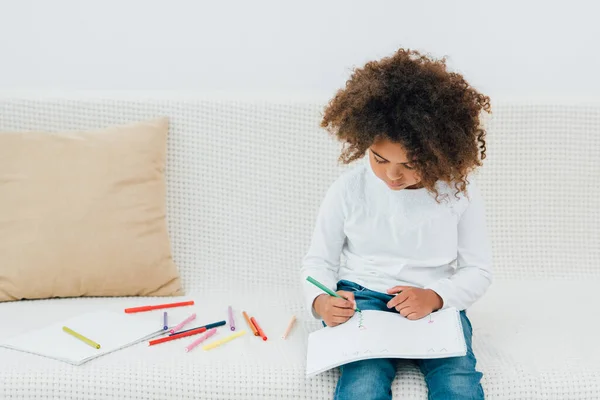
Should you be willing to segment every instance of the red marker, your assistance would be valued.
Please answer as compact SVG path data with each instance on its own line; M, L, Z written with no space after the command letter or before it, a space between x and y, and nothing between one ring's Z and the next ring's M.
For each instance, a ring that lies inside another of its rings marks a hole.
M181 333L172 335L158 339L153 340L149 342L149 346L150 346L170 341L179 339L185 337L199 334L204 332L207 331L206 327L200 327L202 328L195 329Z
M147 306L137 307L124 309L125 313L130 313L143 312L161 309L179 307L183 306L194 305L194 301L185 301L187 302L183 302L166 304Z
M251 322L253 323L257 330L260 336L261 336L264 342L265 340L266 342L267 338L264 332L258 324L255 318L253 317L251 317Z

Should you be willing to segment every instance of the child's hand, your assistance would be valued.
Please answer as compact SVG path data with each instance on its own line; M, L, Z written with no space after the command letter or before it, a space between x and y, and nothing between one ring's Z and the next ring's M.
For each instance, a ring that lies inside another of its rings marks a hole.
M356 306L353 293L345 291L337 291L336 293L345 298L339 298L325 294L320 295L313 301L313 307L315 311L324 321L328 326L332 327L344 323L354 315Z
M413 320L420 319L443 307L443 302L440 296L434 291L430 289L424 289L413 287L397 286L386 291L390 294L399 293L387 303L388 308L394 308L402 315L408 319Z

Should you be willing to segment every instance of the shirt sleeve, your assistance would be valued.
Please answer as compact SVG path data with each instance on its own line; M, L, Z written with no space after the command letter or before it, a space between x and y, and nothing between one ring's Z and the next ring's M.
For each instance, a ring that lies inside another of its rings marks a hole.
M305 296L306 305L316 319L321 319L312 307L315 298L324 292L305 279L310 276L335 292L337 285L337 279L342 249L345 242L344 223L345 218L344 205L344 186L342 178L338 178L328 189L319 209L311 242L308 251L303 259L301 272L302 284Z
M426 287L435 291L443 299L443 308L454 307L459 310L465 310L483 296L492 282L492 252L486 225L485 208L483 199L477 186L472 181L468 187L469 203L459 219L458 228L457 268L453 276L441 279Z

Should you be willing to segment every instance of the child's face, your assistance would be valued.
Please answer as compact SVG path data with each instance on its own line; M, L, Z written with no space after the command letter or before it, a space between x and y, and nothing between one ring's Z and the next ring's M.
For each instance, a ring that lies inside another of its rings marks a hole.
M380 138L371 145L369 150L369 159L372 169L377 177L386 183L390 189L394 190L411 189L419 188L420 179L413 167L407 158L406 152L400 144L392 142L385 138Z

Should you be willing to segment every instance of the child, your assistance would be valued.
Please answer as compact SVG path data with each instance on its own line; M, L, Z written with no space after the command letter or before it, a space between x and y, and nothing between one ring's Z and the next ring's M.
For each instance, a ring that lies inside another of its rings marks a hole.
M491 113L489 99L470 87L461 75L446 71L445 59L435 61L412 50L399 49L393 56L369 63L357 70L326 107L321 125L346 145L340 159L347 164L368 154L368 161L344 173L328 190L320 208L310 248L303 261L302 276L308 308L329 327L344 323L354 314L354 309L397 312L411 320L420 319L439 309L453 307L459 309L468 350L465 357L413 360L425 376L430 399L483 399L484 395L471 346L472 327L464 311L485 293L492 280L491 249L486 230L484 204L478 188L467 176L485 159L485 131L480 127L479 116L482 109ZM394 359L370 359L343 365L335 393L335 399L392 399L391 385L397 371ZM327 295L305 280L310 275L348 300Z

